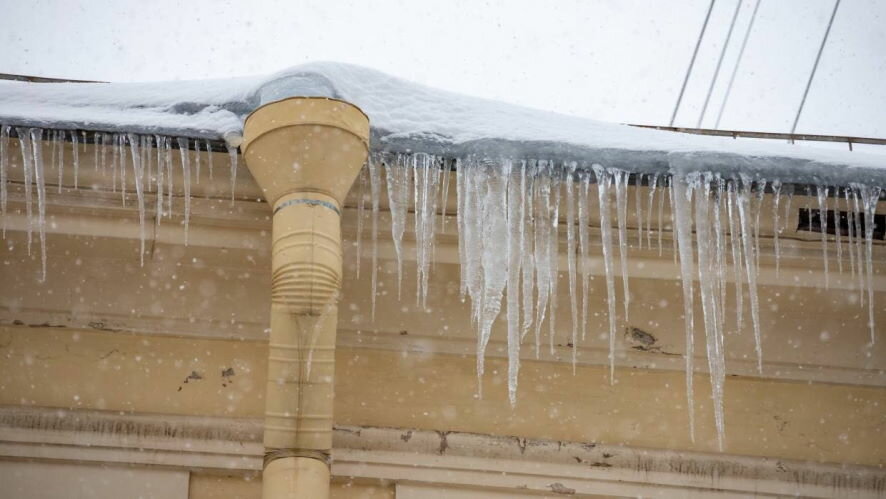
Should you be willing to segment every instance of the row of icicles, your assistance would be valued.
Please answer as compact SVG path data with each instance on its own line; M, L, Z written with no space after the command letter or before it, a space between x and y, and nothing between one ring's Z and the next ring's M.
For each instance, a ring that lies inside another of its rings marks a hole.
M367 201L371 234L372 314L374 319L378 268L379 207L383 186L387 192L398 280L402 284L404 252L403 241L411 211L416 250L417 302L426 305L435 234L447 221L447 201L453 174L456 185L461 297L470 299L472 320L477 328L477 374L482 379L486 349L495 323L504 306L507 325L508 388L511 404L516 403L521 344L530 336L538 358L547 322L548 347L553 354L561 238L565 227L571 345L574 369L579 343L586 338L590 307L591 245L601 245L606 280L610 377L613 382L617 325L615 276L622 275L624 322L628 322L630 301L628 259L629 243L663 253L662 235L667 231L681 270L686 340L685 365L690 434L694 440L693 363L694 300L700 296L719 447L724 442L723 391L725 372L724 332L728 328L743 329L746 289L759 369L762 373L761 331L757 290L762 202L765 192L772 193L773 240L777 273L780 259L779 235L786 227L796 186L740 174L729 178L714 173L668 174L633 174L621 169L572 162L488 160L470 157L452 160L422 153L409 155L373 154L358 180L357 271L359 275ZM155 194L155 223L173 214L173 171L181 169L185 242L188 230L191 177L199 182L202 161L213 176L210 143L189 138L96 132L92 137L94 160L95 169L109 175L125 206L128 185L135 185L140 225L140 259L144 258L146 192ZM838 189L823 185L805 191L806 200L814 199L820 215L835 209L837 224L833 239L821 228L824 274L827 283L831 255L835 252L839 273L847 266L860 294L860 303L868 306L871 344L875 341L872 252L874 217L881 188L860 184ZM33 227L39 235L43 281L46 276L45 229L45 161L57 167L61 192L66 139L73 143L74 184L76 188L83 135L71 131L15 128L23 169L29 253ZM0 126L0 209L5 237L8 173L15 160L9 157L10 126ZM728 281L734 281L735 318L727 323L726 306ZM237 166L237 149L229 147L232 200ZM649 187L629 200L628 182ZM591 211L599 211L599 229L592 240ZM628 241L628 211L632 209L636 236ZM37 208L33 209L32 188L36 186ZM841 235L842 220L849 228ZM779 204L785 196L783 217Z
M573 371L579 343L587 337L591 275L590 248L594 243L602 246L607 295L610 380L614 381L617 300L615 279L621 273L625 324L628 320L630 300L628 262L628 244L663 253L662 233L673 230L673 254L678 258L682 279L686 343L685 364L690 436L694 439L693 339L695 287L698 282L719 448L724 444L723 388L726 374L724 340L726 328L742 331L745 307L743 289L747 290L758 368L762 374L762 338L757 290L760 249L760 217L772 216L776 274L780 263L779 235L786 227L796 186L740 174L733 177L707 172L676 175L630 173L620 169L573 162L491 160L470 157L452 160L421 153L409 155L375 154L359 179L357 244L359 266L367 187L371 206L372 276L372 312L374 318L377 275L378 210L384 168L397 264L398 283L402 281L403 241L409 213L413 213L418 304L425 306L436 228L446 222L446 202L453 170L456 178L461 297L470 299L472 320L477 330L477 371L481 396L485 354L493 326L504 305L507 328L508 385L510 403L515 404L522 342L530 335L537 359L542 348L543 324L547 320L548 347L553 355L561 238L565 230ZM840 274L846 265L857 287L862 307L867 301L871 346L875 340L872 253L874 225L873 221L881 188L858 183L839 189L823 185L805 191L806 199L814 199L819 215L825 282L827 287L831 254L834 250ZM735 320L727 324L726 307L728 280L734 281ZM599 211L599 240L592 240L590 214L595 206ZM838 222L832 242L827 234L827 215L832 209ZM633 210L636 238L629 242L627 224L629 209ZM765 193L772 193L772 212L765 216L761 208ZM629 199L628 181L649 187ZM841 235L842 220L849 228ZM782 216L781 197L786 197Z
M199 183L204 153L209 177L213 178L213 157L210 142L206 140L143 134L94 132L92 136L94 169L102 174L111 176L112 192L120 192L123 207L127 202L128 188L134 184L139 217L140 261L144 266L145 243L146 193L154 193L156 198L155 223L160 224L163 216L171 217L173 213L173 179L176 169L180 167L182 178L184 239L187 246L189 229L191 194L191 175ZM27 231L28 254L30 255L34 230L38 233L41 257L41 282L46 280L45 210L46 204L46 175L47 165L56 167L58 177L58 192L62 193L65 164L66 140L71 142L71 163L73 167L73 188L78 188L81 149L85 146L88 137L85 132L16 127L0 124L0 214L4 239L7 225L8 177L10 168L16 164L16 158L10 158L10 141L17 138L23 175L26 216L28 220ZM228 146L231 182L231 201L234 197L238 157L236 148ZM36 214L33 205L33 191L35 186L37 199ZM179 162L175 163L173 151L178 148ZM193 149L193 163L189 149ZM10 136L13 129L16 137ZM131 183L126 182L131 174Z

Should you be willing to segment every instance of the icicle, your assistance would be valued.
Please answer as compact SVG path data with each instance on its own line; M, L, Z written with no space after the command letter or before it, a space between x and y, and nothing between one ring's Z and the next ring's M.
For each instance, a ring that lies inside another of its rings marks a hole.
M825 282L825 289L829 288L828 250L827 245L827 224L828 214L827 203L828 187L820 184L817 188L817 196L819 211L819 225L821 236L821 242L823 261L823 266Z
M363 230L365 213L365 193L367 181L367 175L368 171L365 167L360 170L358 178L357 220L356 236L355 240L356 246L356 275L359 279L361 267Z
M647 214L646 227L647 247L650 251L652 249L653 221L654 205L655 195L659 178L659 173L653 174L648 186L649 190L647 204Z
M516 396L520 363L521 326L520 321L520 286L521 264L523 259L526 191L526 169L521 167L519 172L513 172L508 185L507 202L507 230L508 234L507 243L508 272L507 279L507 338L508 360L508 388L509 400L512 407L516 405Z
M675 239L679 246L679 255L683 296L683 307L685 334L685 375L690 438L695 441L694 406L693 372L694 350L694 284L693 277L695 273L693 252L691 211L692 203L692 190L687 188L685 179L674 176L670 179L670 193L672 218L674 222Z
M199 186L200 179L201 161L200 145L198 139L194 139L195 170L196 182Z
M372 259L371 300L371 317L374 322L375 317L378 271L378 229L379 207L381 183L380 174L380 170L375 160L371 156L368 167L369 169L370 182L371 202Z
M859 191L857 187L853 186L854 211L855 229L855 240L856 260L858 263L858 279L859 303L863 308L865 304L865 291L866 268L862 266L864 261L862 246L862 241L863 233L862 226L864 222L861 204L859 198Z
M535 326L536 359L540 357L540 344L542 323L546 315L551 286L550 280L552 275L550 267L551 263L550 253L551 249L551 233L550 214L552 206L551 199L551 186L552 168L550 164L545 162L539 162L539 170L536 179L536 192L537 198L535 204L536 211L535 242L536 296L537 294Z
M211 181L213 178L213 153L209 139L204 142L205 149L207 153L207 161L208 163L209 177Z
M576 170L576 164L573 162L567 166L566 178L567 230L567 254L570 308L572 324L571 338L572 350L572 360L573 374L575 374L577 357L578 343L578 306L576 290L576 252L575 229L575 207L574 178Z
M445 161L443 167L442 192L440 202L442 211L441 214L441 227L444 232L446 228L447 214L447 209L451 176L452 166L449 161Z
M415 225L417 281L417 301L422 307L426 307L429 275L435 236L436 213L439 183L437 159L433 156L421 154L413 157L415 204L415 214L414 221Z
M41 282L45 282L46 278L45 215L45 193L44 164L42 154L42 146L43 130L38 128L16 128L21 149L25 179L26 211L28 222L28 254L30 254L32 240L33 218L31 188L32 179L36 185L38 202L37 215L37 226L40 244L41 256Z
M153 149L152 137L148 135L144 135L140 137L140 147L144 156L142 163L142 170L144 174L143 187L143 192L151 192L152 188L153 174L152 169L153 159L152 155Z
M776 277L779 277L780 267L780 251L779 236L781 232L779 218L779 208L780 194L782 185L781 181L776 179L771 184L773 192L773 230Z
M713 174L711 180L713 189L712 193L713 211L713 235L715 243L715 254L714 269L716 278L714 282L715 288L719 295L718 310L717 309L718 326L721 336L725 328L726 291L727 287L727 271L726 242L722 222L722 206L726 192L725 181L719 174Z
M174 173L171 137L164 137L164 151L165 157L164 162L166 169L166 179L167 183L166 190L167 191L168 207L167 216L171 218L173 211L173 183Z
M110 134L104 133L101 135L102 146L100 149L101 154L100 159L101 169L102 173L106 173L108 167L107 160L107 156L110 149L112 137ZM115 189L115 185L112 181L112 189Z
M761 254L760 247L760 217L762 213L762 207L767 183L766 179L760 179L757 186L755 193L754 201L751 205L751 210L748 212L754 216L754 222L753 233L755 253L755 268L759 270Z
M587 171L579 171L578 176L579 181L578 202L579 244L580 259L579 263L582 285L581 320L581 338L583 342L586 337L588 317L590 273L589 246L589 216L588 211L590 178Z
M717 282L718 264L716 255L712 254L711 241L713 235L710 224L711 202L711 174L706 174L700 185L697 176L689 187L703 194L695 197L696 244L698 252L697 266L705 329L708 363L712 390L716 429L719 450L722 451L725 432L723 409L723 387L725 379L725 358L723 340L723 332L720 326L721 322L719 315Z
M27 128L16 128L16 134L19 140L20 149L22 157L23 170L25 186L24 185L27 225L27 254L31 255L31 250L33 235L33 208L32 193L33 171L33 163L29 131Z
M624 298L623 303L625 312L624 317L625 324L629 322L629 313L628 315L630 300L628 266L628 248L626 227L627 217L627 204L626 187L628 176L627 172L615 169L610 169L615 182L617 217L620 261L623 285Z
M853 210L851 203L851 188L844 188L844 194L846 210L847 232L847 248L850 258L851 281L855 281L856 275L856 267L854 245L853 241L854 233L854 223L855 213Z
M46 198L45 187L44 164L42 153L42 146L43 130L38 128L32 128L30 131L30 138L33 151L34 171L34 178L37 186L38 208L38 224L41 258L41 282L45 282L47 273L46 264L46 238L45 231L46 225L45 220Z
M51 154L50 165L54 165L56 167L58 176L57 187L57 191L58 195L62 192L64 163L63 153L64 149L64 130L50 132L51 142L50 146Z
M71 131L72 145L72 151L73 169L74 181L73 183L74 189L78 189L79 165L79 140L78 135L76 131Z
M610 200L610 193L613 174L604 170L602 166L594 164L593 166L598 186L598 193L600 216L602 245L606 278L608 315L609 323L609 353L608 358L610 366L610 385L614 382L616 324L614 273L612 238L612 229L609 210Z
M402 265L403 257L402 242L408 210L408 197L411 189L410 170L403 162L403 157L396 157L396 164L385 162L385 171L386 175L392 226L392 235L397 261L398 291L398 299L401 295L402 281Z
M870 337L870 345L873 346L876 341L876 333L874 315L873 265L873 235L874 231L876 210L881 191L881 187L873 187L861 184L855 185L860 195L864 212L865 262L865 267L868 301Z
M482 379L484 372L484 364L485 350L491 335L491 328L500 311L502 296L508 277L508 253L500 251L499 243L509 239L507 220L508 209L507 204L508 180L511 167L510 162L504 162L500 172L492 171L487 176L487 189L482 201L482 235L483 247L481 260L483 281L482 310L480 318L480 333L478 337L477 356L478 393L482 398ZM481 168L494 169L499 165L485 164Z
M93 132L93 151L94 155L93 162L95 172L99 171L99 150L104 148L100 147L101 142L102 134L98 132Z
M238 165L238 148L227 144L226 146L229 157L230 164L231 186L231 202L233 206L235 200L236 190L236 184Z
M670 219L672 231L675 231L676 223L675 207L674 205L675 201L674 197L675 193L673 187L674 180L673 176L669 180L669 187L668 192L669 194L668 199L670 206ZM678 260L678 244L677 237L672 237L672 250L674 263L676 264Z
M185 208L184 211L184 242L186 247L188 245L189 235L190 201L190 175L191 171L188 144L188 139L179 137L177 141L180 154L180 158L183 175L184 201ZM236 175L236 165L232 165L232 175Z
M118 158L118 165L120 173L120 190L122 205L126 207L126 155L125 145L126 137L122 134L117 134L115 137L115 154Z
M643 220L642 203L641 188L643 175L638 173L634 175L635 181L634 185L635 203L635 214L637 221L638 245L638 249L642 249L643 245ZM625 184L627 185L629 178L629 174L625 180Z
M749 213L752 180L749 176L741 174L741 188L738 194L738 208L743 249L750 302L751 315L754 332L758 372L762 374L762 344L759 315L759 306L757 294L756 275L756 258L751 240L753 236L750 226Z
M10 126L6 125L0 125L0 218L2 218L2 237L5 239L7 224L6 210L7 208L7 182L9 139Z
M732 181L727 184L727 216L729 221L730 244L732 251L732 261L735 287L736 309L736 331L741 332L743 325L743 274L742 247L740 243L740 224L737 218L737 191L736 182Z
M523 237L521 250L522 258L522 284L523 320L520 338L521 342L532 328L535 314L533 298L535 287L535 249L534 245L535 237L534 205L533 201L534 193L534 178L537 172L536 166L523 160L522 165L524 184L522 192L525 200L525 204L523 209L524 217ZM535 351L538 352L538 344Z
M551 186L551 207L550 214L551 234L549 241L551 247L548 254L550 261L548 269L550 274L549 281L549 295L548 300L550 311L548 323L549 327L549 351L552 357L555 353L554 345L555 341L557 302L557 294L559 279L559 210L561 198L561 184L560 177L555 171L553 162L550 162Z
M662 237L664 230L663 220L664 202L667 196L663 193L659 195L658 206L658 219L657 223L658 229L658 239L657 243L659 256L662 256L663 249L662 244ZM665 189L665 183L666 179L664 177L662 180L662 188ZM672 237L672 239L676 239Z
M163 152L163 138L159 136L155 136L155 139L157 152L156 189L156 207L155 222L158 227L160 226L164 210L163 205L163 201L165 165L165 155Z
M467 293L467 263L466 218L467 202L469 195L467 188L467 177L466 166L462 160L456 160L456 187L457 203L456 218L458 238L458 244L460 280L460 298L463 303Z
M836 255L838 267L838 271L841 275L843 272L843 253L841 233L842 229L841 218L841 211L839 205L839 188L835 188L834 193L835 203L834 210L835 236L834 243L836 247Z
M128 137L132 159L134 179L136 189L139 218L139 228L140 248L139 252L140 260L140 265L144 267L145 241L145 211L143 187L143 169L142 158L140 152L139 137L134 134L128 134Z

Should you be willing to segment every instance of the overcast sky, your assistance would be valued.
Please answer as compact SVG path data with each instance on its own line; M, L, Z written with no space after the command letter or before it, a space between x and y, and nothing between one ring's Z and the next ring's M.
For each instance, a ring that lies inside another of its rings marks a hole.
M556 1L291 1L100 1L0 0L0 73L115 81L139 81L214 78L272 72L307 61L330 60L360 64L439 88L614 122L668 124L709 0L613 1L592 0ZM833 5L833 0L763 0L720 128L789 132ZM886 137L886 0L842 0L797 132ZM695 127L737 0L717 0L676 125ZM756 0L742 0L740 13L703 126L712 128Z

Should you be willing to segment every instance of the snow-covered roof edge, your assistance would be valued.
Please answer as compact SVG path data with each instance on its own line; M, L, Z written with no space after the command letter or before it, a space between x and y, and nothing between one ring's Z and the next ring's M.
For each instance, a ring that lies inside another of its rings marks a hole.
M0 82L0 123L22 126L158 134L217 139L241 134L245 117L259 106L288 96L311 96L338 98L354 103L370 117L374 151L421 152L456 157L471 155L517 159L544 159L578 162L580 166L596 163L636 172L658 172L717 171L729 176L742 172L757 178L778 178L786 182L823 183L842 185L857 182L886 185L886 157L874 154L806 148L779 143L761 143L637 128L555 113L448 92L409 82L368 68L336 63L313 63L297 66L273 75L230 79L150 83L50 83Z

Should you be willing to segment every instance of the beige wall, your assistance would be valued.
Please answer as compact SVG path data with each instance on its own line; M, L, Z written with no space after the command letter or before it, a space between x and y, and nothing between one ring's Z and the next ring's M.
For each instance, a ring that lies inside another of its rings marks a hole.
M517 408L511 409L506 397L503 360L490 359L484 400L475 399L475 360L456 356L341 348L336 357L336 424L461 431L549 439L684 450L716 451L710 401L701 394L697 404L698 438L694 445L688 438L682 372L637 369L622 369L615 386L608 385L606 367L580 366L575 377L567 363L525 362L521 374L522 389ZM260 342L145 336L62 328L4 327L0 329L0 404L132 411L146 413L260 417L266 346ZM727 452L737 454L879 466L886 464L884 427L886 390L870 387L771 381L730 376L726 385ZM706 375L695 376L700 394L708 390ZM220 375L225 368L234 367L235 375L226 380ZM184 382L194 370L204 379Z

